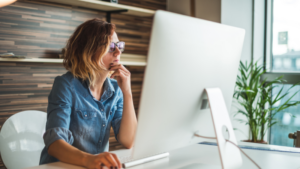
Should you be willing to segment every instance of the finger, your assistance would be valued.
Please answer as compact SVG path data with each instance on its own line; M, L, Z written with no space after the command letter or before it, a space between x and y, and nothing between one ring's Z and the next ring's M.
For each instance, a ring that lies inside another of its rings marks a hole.
M105 156L108 161L112 164L112 169L114 169L118 167L118 163L115 161L114 157L110 154L109 154Z
M127 76L131 75L130 74L130 73L123 70L119 69L120 73L122 73Z
M109 70L115 70L120 69L125 71L126 72L130 72L121 64L117 64L119 65L112 65Z
M103 165L109 168L109 169L114 166L112 165L114 164L112 164L107 160L105 156L103 156L103 158L102 156L100 160L102 164L101 165L103 169Z
M124 70L125 72L129 72L129 71L124 65L121 65L123 71Z
M114 78L116 76L120 76L120 71L118 70L116 71L112 74L110 78Z
M122 168L122 165L117 155L112 153L111 154L114 158L117 163L119 168Z
M121 77L123 79L127 77L127 76L124 72L120 71L120 73L119 77Z
M121 69L121 67L122 69L121 64L117 64L119 65L111 65L110 69L108 70L114 70Z

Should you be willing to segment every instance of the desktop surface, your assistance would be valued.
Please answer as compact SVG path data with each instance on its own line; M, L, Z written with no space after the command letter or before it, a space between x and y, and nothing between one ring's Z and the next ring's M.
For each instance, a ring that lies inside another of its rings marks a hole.
M129 168L132 169L195 169L199 169L203 168L208 169L220 168L221 169L219 155L217 146L211 145L194 144L186 147L170 151L170 157L154 161L140 165ZM261 168L266 169L300 169L300 153L294 153L280 152L257 150L243 149ZM82 169L84 168L60 162L53 163L44 165L28 168L29 169L65 169L69 168L76 169ZM243 164L241 169L256 169L257 167L248 159L242 154ZM123 156L129 154L131 150L118 150L112 152L115 153L119 156Z

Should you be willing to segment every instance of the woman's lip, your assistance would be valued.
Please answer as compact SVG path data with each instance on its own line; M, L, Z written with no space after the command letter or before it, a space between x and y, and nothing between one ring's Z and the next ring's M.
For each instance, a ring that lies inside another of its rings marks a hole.
M119 62L119 60L114 60L114 62Z

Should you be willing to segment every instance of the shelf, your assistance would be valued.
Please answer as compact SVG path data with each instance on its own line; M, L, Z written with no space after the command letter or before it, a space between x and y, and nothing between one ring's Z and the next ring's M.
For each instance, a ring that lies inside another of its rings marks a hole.
M129 66L146 66L147 62L147 57L144 55L127 54L126 54L125 53L121 55L121 64Z
M129 66L146 66L146 56L142 55L128 54L122 54L121 57L121 64ZM49 63L62 63L63 61L63 59L47 58L26 58L22 59L12 58L0 58L0 62L32 62Z
M23 58L21 59L17 58L0 58L1 63L2 62L4 61L11 62L37 62L52 63L62 63L63 61L63 59L58 59L42 58Z
M45 1L54 3L63 4L69 5L82 7L99 10L107 12L123 10L129 10L126 12L123 13L125 14L137 16L142 16L146 17L153 16L155 12L156 11L152 10L136 7L125 5L113 3L97 0L39 0L41 1Z

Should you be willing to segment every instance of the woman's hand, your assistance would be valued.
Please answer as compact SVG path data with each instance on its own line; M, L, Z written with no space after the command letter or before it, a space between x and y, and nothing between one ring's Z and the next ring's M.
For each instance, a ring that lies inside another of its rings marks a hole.
M129 71L121 64L117 64L119 65L111 65L110 69L108 70L115 71L111 76L111 78L117 77L117 81L119 86L124 94L129 93L131 94L131 83L130 78L131 80L131 75Z
M105 166L109 169L121 169L122 167L121 163L118 158L116 154L110 153L109 152L106 152L95 155L91 155L87 157L85 163L85 167L89 169L101 169Z

